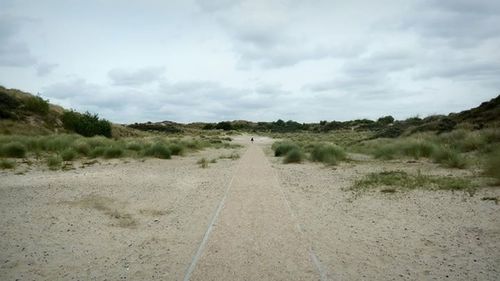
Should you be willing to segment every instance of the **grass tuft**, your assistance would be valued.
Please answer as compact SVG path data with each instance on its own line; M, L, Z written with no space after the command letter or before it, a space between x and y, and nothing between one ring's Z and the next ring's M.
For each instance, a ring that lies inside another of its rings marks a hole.
M77 156L77 154L72 148L68 148L62 152L61 155L62 159L65 161L70 161L74 160Z
M57 170L61 169L63 160L59 155L53 155L47 158L47 164L50 170Z
M196 164L200 165L201 168L207 168L209 163L209 161L207 159L203 157L204 158L202 158L196 162L198 163Z
M372 188L387 188L388 187L405 189L409 190L414 189L437 190L464 190L472 193L476 187L469 179L453 177L446 177L423 175L420 173L413 175L407 173L403 171L383 171L385 172L371 173L367 175L362 179L355 181L352 190L368 190ZM384 192L383 189L380 191Z
M303 161L304 157L304 155L302 151L298 148L293 148L287 152L283 160L283 163L300 163Z
M281 156L285 156L288 152L294 149L298 149L298 147L296 144L289 142L288 142L284 141L286 142L275 142L272 146L273 151L274 149L274 155L277 157Z
M164 144L160 143L157 143L152 146L146 149L144 153L145 156L156 157L156 158L165 159L170 159L171 157L171 152Z
M11 142L2 146L1 150L0 151L3 156L7 157L20 158L24 158L26 155L26 146L19 142Z
M124 154L124 150L120 147L116 146L112 147L114 146L110 147L109 147L104 150L104 157L109 159L114 158L119 158L123 156Z
M311 154L311 161L321 162L330 165L337 165L338 161L346 159L346 154L344 150L340 147L332 144L318 144L313 147Z
M11 160L5 159L1 159L0 162L0 168L3 169L14 169L16 165L16 162Z

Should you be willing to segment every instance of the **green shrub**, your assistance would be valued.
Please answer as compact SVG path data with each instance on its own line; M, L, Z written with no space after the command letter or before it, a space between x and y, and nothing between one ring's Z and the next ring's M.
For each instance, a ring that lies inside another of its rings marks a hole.
M111 124L109 121L99 118L97 114L92 114L88 112L81 114L77 112L73 111L65 111L62 117L63 124L66 129L71 130L79 134L87 137L91 137L97 135L101 135L107 137L111 137Z
M314 146L311 155L311 161L321 162L327 164L334 165L338 163L338 161L346 159L346 154L344 150L340 147L335 145L329 144L319 144Z
M67 148L69 149L65 149L61 154L61 158L65 161L70 161L74 160L77 156L77 153L71 148Z
M16 165L16 162L11 160L5 159L1 159L0 162L0 168L3 169L14 169Z
M123 156L124 154L124 152L122 148L115 146L111 146L113 147L109 147L105 148L104 153L104 157L109 159L112 158L119 158Z
M171 157L171 152L164 144L160 143L157 143L152 146L146 149L144 153L145 156L156 157L156 158L165 159L170 159Z
M298 147L296 144L289 142L277 142L273 144L272 148L274 151L274 155L277 157L286 155L290 150L294 149L298 149Z
M299 163L303 161L304 156L303 152L298 148L293 148L287 152L283 160L284 163Z
M50 170L57 170L61 168L62 166L62 158L58 155L53 155L48 158L47 159L47 164Z
M1 147L1 153L3 156L17 158L24 158L26 155L26 147L20 142L11 142L6 144Z

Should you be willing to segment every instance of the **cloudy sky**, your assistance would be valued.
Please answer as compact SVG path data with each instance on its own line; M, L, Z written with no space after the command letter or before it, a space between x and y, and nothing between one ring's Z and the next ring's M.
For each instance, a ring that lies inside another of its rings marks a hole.
M81 111L88 110L117 123L170 120L181 122L235 120L271 121L279 119L312 122L322 120L346 120L358 118L376 118L389 114L399 119L415 116L454 112L475 106L500 94L500 0L381 0L377 1L229 0L80 0L0 0L0 85L38 93L52 102Z

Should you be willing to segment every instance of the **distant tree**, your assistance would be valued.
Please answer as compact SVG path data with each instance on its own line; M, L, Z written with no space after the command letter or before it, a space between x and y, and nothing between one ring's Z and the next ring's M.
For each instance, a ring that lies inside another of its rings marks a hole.
M217 129L221 129L225 131L227 131L232 130L232 126L230 122L226 121L224 121L217 123L218 124L214 127Z
M390 115L388 116L381 117L376 121L381 125L386 125L391 124L393 123L395 119L391 116Z
M82 114L72 110L64 112L62 119L63 124L66 129L71 130L79 134L84 136L89 137L97 135L102 135L106 137L111 137L111 123L104 119L100 119L97 114L93 114L86 112Z

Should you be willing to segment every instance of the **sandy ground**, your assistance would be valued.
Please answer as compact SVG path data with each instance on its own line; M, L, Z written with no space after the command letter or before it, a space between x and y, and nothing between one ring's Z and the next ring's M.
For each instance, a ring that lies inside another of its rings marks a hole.
M248 146L240 151L242 158L238 160L221 159L204 170L195 163L200 157L214 158L231 153L223 150L211 150L173 160L112 161L70 171L43 171L35 169L22 175L4 171L0 172L0 280L414 280L499 280L500 248L500 207L492 201L481 201L481 196L500 196L499 189L481 189L473 198L465 193L415 191L395 194L368 193L357 196L345 190L357 178L372 171L402 169L431 174L458 173L429 163L375 162L363 157L352 163L343 163L335 168L309 163L284 165L276 158L267 154L271 140L257 137L255 145L248 144L248 136L236 138Z
M70 171L32 171L22 175L16 175L11 172L1 172L0 181L0 280L181 280L188 265L205 231L209 221L222 196L226 186L235 171L237 161L222 158L204 170L195 163L202 157L210 159L229 154L233 150L209 150L190 156L175 158L171 160L148 159L143 163L137 160L126 163L121 159Z
M352 163L343 163L336 167L326 167L320 164L281 164L280 159L268 156L274 167L278 172L281 184L290 198L291 204L321 261L330 280L500 280L500 206L493 201L484 201L480 199L485 196L500 196L500 188L487 188L479 190L473 197L463 192L435 191L415 191L391 194L378 193L356 194L343 190L349 188L355 180L370 172L401 170L414 173L419 169L423 174L444 175L463 175L471 172L453 169L445 169L428 162L407 163L403 161L379 162L360 157L363 161Z

